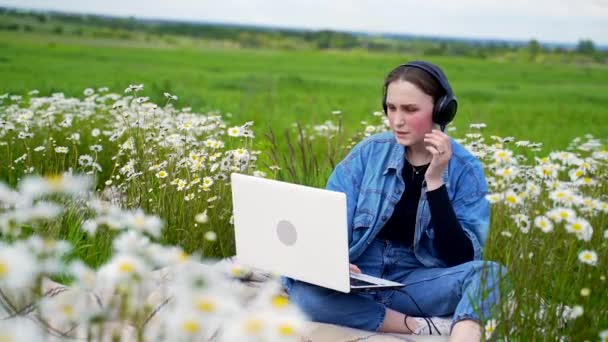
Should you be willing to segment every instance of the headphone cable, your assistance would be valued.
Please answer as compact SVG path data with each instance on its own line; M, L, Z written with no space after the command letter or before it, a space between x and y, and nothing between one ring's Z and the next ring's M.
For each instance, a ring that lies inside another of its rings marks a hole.
M414 304L422 316L422 317L427 323L427 325L430 321L430 323L437 332L440 336L441 335L440 331L434 323L432 319L428 318L427 317L427 316L414 299L406 290L402 289L403 288L407 286L408 285L405 285L401 288L394 288L394 290L403 293L409 297L409 298ZM431 330L429 325L429 329L432 335L432 328ZM409 328L406 323L406 326L409 330ZM404 321L405 323L405 318Z

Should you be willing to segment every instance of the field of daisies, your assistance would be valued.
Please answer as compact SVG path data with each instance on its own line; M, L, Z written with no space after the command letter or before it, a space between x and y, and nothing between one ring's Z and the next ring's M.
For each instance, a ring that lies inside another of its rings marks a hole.
M68 98L63 93L45 94L0 94L0 341L53 340L78 337L90 341L123 340L181 340L248 341L298 340L305 328L305 317L283 296L277 279L264 282L254 296L242 280L252 273L235 264L216 261L234 254L229 175L233 171L321 187L335 166L354 144L367 136L388 129L382 113L373 113L357 133L343 130L341 111L333 111L332 120L313 126L294 125L282 133L253 122L232 123L232 115L216 112L200 113L178 105L178 96L166 92L164 103L153 103L145 95L144 85L131 85L117 94L106 88L85 89L81 98ZM608 270L608 147L605 137L584 136L574 139L568 148L541 156L542 141L484 135L485 123L471 123L467 133L450 128L448 132L484 162L492 206L491 229L484 258L505 264L509 272L501 307L484 319L485 337L520 341L543 340L579 341L608 340L608 297L606 290ZM50 283L66 285L48 291ZM168 285L158 286L167 277L172 278Z

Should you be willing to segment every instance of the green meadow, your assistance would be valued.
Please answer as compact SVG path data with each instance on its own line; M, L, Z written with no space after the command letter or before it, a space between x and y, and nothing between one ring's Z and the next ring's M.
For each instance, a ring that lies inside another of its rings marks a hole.
M380 110L381 88L384 76L393 67L408 60L426 58L442 66L447 74L459 100L459 109L454 125L462 131L471 123L483 122L488 125L486 133L542 141L547 151L566 147L571 138L588 133L598 136L608 136L608 126L603 124L608 117L608 66L594 65L528 63L465 58L437 57L335 51L278 51L205 48L192 43L175 47L141 43L131 46L122 41L82 39L37 34L0 32L0 92L22 94L37 88L43 96L59 90L69 96L81 95L84 88L108 86L112 91L121 93L129 84L144 83L145 95L160 103L164 91L180 96L175 106L187 106L199 111L218 110L224 113L232 113L235 123L253 120L258 131L270 124L278 131L297 121L306 124L319 123L331 118L331 111L342 110L345 128L356 128L374 112Z

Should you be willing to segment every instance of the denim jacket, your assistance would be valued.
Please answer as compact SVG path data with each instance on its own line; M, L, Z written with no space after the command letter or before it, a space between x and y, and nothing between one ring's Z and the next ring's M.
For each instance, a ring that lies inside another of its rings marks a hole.
M393 211L403 192L407 190L401 175L404 166L405 146L398 143L392 131L374 134L358 143L334 169L327 182L326 189L345 193L347 198L347 211L349 254L350 263L354 263L392 215ZM483 248L488 234L490 215L490 204L486 198L487 186L481 162L461 145L451 138L452 156L442 177L451 203L458 220L465 232L472 242L474 253L474 260L481 260ZM415 255L424 266L431 267L444 267L448 266L439 257L433 245L434 229L431 221L429 204L426 195L426 182L423 181L420 199L418 205L413 246Z
M343 192L347 195L347 211L349 254L351 263L355 261L375 237L390 217L403 192L407 190L401 175L404 166L405 146L398 143L392 131L388 131L371 136L358 143L336 167L328 180L326 189ZM486 198L487 186L481 162L462 146L451 138L452 156L442 177L451 203L458 220L465 232L472 242L474 253L474 260L481 260L483 248L488 234L490 214L490 204ZM447 266L439 257L433 245L434 229L431 221L429 204L426 195L426 181L423 182L417 213L413 246L415 255L424 266L431 267L443 267Z

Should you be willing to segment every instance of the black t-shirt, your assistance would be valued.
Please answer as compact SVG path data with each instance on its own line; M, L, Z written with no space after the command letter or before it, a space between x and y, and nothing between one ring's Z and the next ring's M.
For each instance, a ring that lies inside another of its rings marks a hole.
M427 197L431 213L431 220L435 228L435 236L433 240L433 245L437 250L439 257L449 265L457 265L473 259L474 254L471 240L467 237L458 220L449 199L447 190L443 184L440 188L427 192ZM405 185L405 189L400 199L396 205L392 215L378 234L378 238L399 242L409 246L413 243L415 230L417 210L424 178L428 165L415 167L416 173L414 167L405 159L402 175Z
M415 167L418 172L414 172L412 165L405 159L402 175L405 185L405 189L399 201L396 205L392 215L379 232L378 237L383 239L400 242L408 246L413 243L415 228L417 210L422 188L422 183L429 164Z

